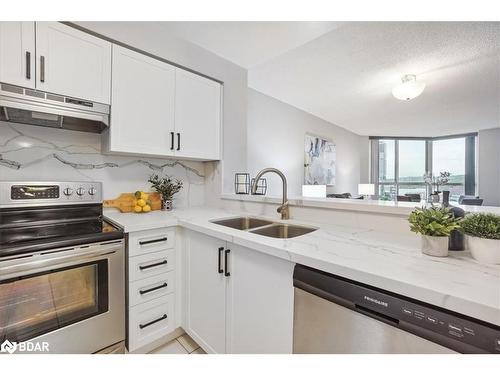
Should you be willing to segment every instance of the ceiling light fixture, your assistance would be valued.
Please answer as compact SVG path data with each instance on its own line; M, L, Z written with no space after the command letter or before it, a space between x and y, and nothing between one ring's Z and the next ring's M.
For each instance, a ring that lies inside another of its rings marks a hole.
M415 98L423 92L425 88L425 83L421 81L417 81L415 75L407 74L401 78L402 83L393 88L392 93L394 97L400 100L410 100Z

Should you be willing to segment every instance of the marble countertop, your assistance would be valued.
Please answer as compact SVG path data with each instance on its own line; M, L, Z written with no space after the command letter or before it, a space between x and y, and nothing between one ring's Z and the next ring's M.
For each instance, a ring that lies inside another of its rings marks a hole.
M288 203L292 206L319 208L375 213L405 216L409 215L416 207L421 207L427 204L425 201L417 202L402 202L362 199L321 198L297 197L288 197ZM222 194L221 199L248 202L252 202L274 204L281 204L283 198L266 196L250 195ZM452 202L450 204L461 208L468 212L483 212L494 213L500 215L500 207L488 206L475 206L459 205Z
M106 209L104 214L110 220L123 227L128 232L177 225L209 235L268 254L387 290L454 311L500 326L500 265L483 265L472 259L468 251L450 252L450 257L442 258L431 257L422 254L419 248L419 238L414 235L391 235L371 230L319 223L290 220L286 222L317 227L317 231L291 239L275 239L214 224L212 220L243 215L245 213L204 207L199 208L179 209L169 212L158 211L145 214L123 214L115 210ZM275 217L271 217L272 221L280 221Z

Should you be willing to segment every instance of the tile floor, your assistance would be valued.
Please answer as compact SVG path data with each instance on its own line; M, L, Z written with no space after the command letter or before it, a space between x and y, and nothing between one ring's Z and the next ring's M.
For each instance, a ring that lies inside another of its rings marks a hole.
M151 354L206 354L202 348L189 336L187 334L183 334L175 339L152 351Z

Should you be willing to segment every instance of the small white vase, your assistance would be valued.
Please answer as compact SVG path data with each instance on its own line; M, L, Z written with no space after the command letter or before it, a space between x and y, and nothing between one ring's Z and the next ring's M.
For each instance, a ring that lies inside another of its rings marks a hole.
M448 256L448 245L449 237L445 236L435 236L421 235L421 249L424 254L432 256L440 257L444 257Z
M467 235L466 238L467 249L470 250L472 257L481 263L492 264L500 264L500 240L489 239L483 238Z
M169 199L162 199L161 202L161 210L164 211L171 211L173 208L173 200Z

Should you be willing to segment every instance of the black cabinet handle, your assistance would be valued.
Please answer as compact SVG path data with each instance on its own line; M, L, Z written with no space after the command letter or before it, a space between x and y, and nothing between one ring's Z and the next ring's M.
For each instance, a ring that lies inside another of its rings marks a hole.
M228 277L230 276L230 272L228 270L228 254L230 253L230 249L226 249L225 252L224 256L225 260L225 276Z
M30 80L31 78L31 53L28 51L26 51L26 79Z
M177 151L179 151L181 147L180 137L180 133L177 133Z
M166 282L161 285L144 290L139 290L139 292L141 295L149 293L159 289L166 288L168 285L168 283Z
M143 270L159 266L167 264L169 262L166 260L162 260L164 261L160 262L144 266L139 266L139 269L142 270Z
M224 251L224 247L219 247L218 250L218 273L220 274L224 272L221 266L222 266L222 259L221 261L222 252Z
M143 324L139 324L139 328L142 329L143 329L151 325L161 321L165 319L167 319L167 314L164 314L163 316L147 323Z
M174 150L174 132L169 133L171 134L171 146L170 150Z
M153 239L154 240L139 241L139 245L143 245L167 241L169 239L166 237L161 237L163 238Z
M45 82L45 58L44 56L40 56L40 82Z

